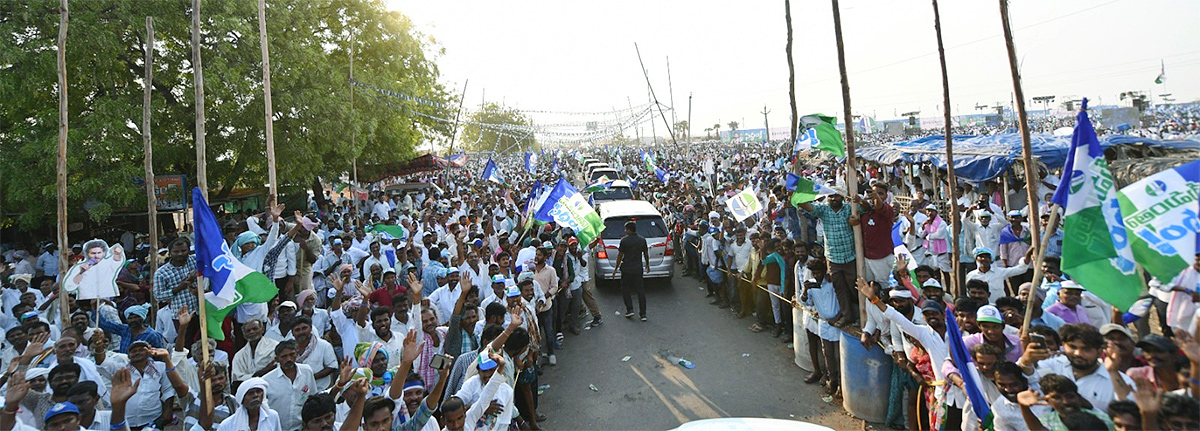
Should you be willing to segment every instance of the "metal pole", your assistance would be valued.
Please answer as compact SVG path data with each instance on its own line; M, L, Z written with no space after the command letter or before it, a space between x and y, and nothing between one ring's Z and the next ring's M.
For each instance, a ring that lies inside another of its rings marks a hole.
M463 103L465 99L466 90L469 83L469 79L464 81L464 86L460 100L460 104L458 110L456 111L454 127L453 127L450 139L449 150L449 154L453 153L454 144L458 126L459 124L459 120L462 109Z
M265 0L258 0L258 19L260 35L260 42L262 55L264 96L266 152L268 167L269 199L278 199L275 156L273 136L273 114L271 92L269 53L269 46L267 36L265 9Z
M66 193L67 189L66 180L66 153L68 133L68 92L65 51L69 20L68 0L60 0L60 22L57 51L57 69L59 92L59 132L57 150L56 184L57 192L57 221L59 280L65 279L69 266L69 254L70 250L68 242ZM69 322L69 300L64 283L59 283L58 299L61 322Z
M635 50L637 53L638 58L645 77L652 101L655 106L659 106L656 96L654 93L652 86L648 77L648 73L645 68L640 55L640 50L635 41ZM676 143L676 139L670 124L668 124L668 130L672 139L672 143ZM660 115L665 124L667 121L660 107L659 111Z
M693 97L691 93L689 93L688 102L688 126L686 142L691 143L691 139L692 115L691 117L692 109L692 99Z

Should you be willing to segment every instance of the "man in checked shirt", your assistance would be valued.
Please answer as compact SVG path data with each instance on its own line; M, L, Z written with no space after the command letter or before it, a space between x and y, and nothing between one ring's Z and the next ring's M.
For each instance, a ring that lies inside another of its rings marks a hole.
M190 241L183 236L172 241L169 248L169 257L166 265L160 266L154 274L153 283L153 292L157 300L161 302L168 302L172 315L177 315L180 307L187 307L190 313L197 313L198 305L197 295L195 291L196 273L196 257L190 253Z

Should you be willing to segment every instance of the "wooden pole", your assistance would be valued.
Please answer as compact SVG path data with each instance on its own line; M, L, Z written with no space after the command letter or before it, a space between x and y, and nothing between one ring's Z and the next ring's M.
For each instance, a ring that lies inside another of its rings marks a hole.
M1041 244L1038 208L1034 177L1036 173L1036 167L1033 162L1030 134L1024 96L1020 78L1019 65L1012 37L1012 32L1009 17L1007 0L999 0L1001 18L1014 87L1015 101L1019 122L1019 127L1023 148L1022 158L1025 171L1029 227L1031 238L1031 246L1036 250L1041 250ZM1038 280L1041 273L1040 265L1034 268L1034 280Z
M57 69L59 93L59 131L57 151L56 183L57 191L57 224L59 276L60 281L65 279L70 263L70 250L68 242L66 194L67 190L66 179L66 170L68 127L68 92L65 51L69 20L68 0L60 0L60 24L57 45ZM68 296L64 284L60 282L58 296L61 322L65 324L69 323L69 307Z
M645 68L640 55L640 50L635 41L635 50L645 77L647 84L649 95L654 107L658 107L659 112L663 122L667 123L667 120L661 109L661 105L657 102L657 98L655 94L649 79L648 74ZM677 143L674 131L671 124L667 124L667 128L672 140L672 145ZM654 139L656 143L656 135ZM653 127L653 121L651 121Z
M204 99L204 93L202 69L200 37L200 4L201 0L192 0L193 9L192 14L192 58L195 90L196 110L195 142L197 157L197 186L207 202L208 196L206 169ZM197 317L200 323L201 367L210 362L210 354L208 346L208 326L206 316L206 301L203 294L205 278L197 274L196 286L198 297ZM202 384L205 398L208 406L212 406L211 381L203 378Z
M795 81L795 75L793 55L793 31L790 10L790 0L785 0L785 17L787 32L786 55L789 73L789 97L791 113L790 130L790 142L794 143L797 138L798 128L798 112L796 100ZM800 170L798 164L793 164L793 173L798 174Z
M149 248L151 253L149 261L150 274L154 274L158 267L157 251L158 245L157 216L157 203L155 183L152 160L153 160L151 133L151 106L153 71L154 39L153 18L147 15L146 20L147 36L144 51L144 94L142 132L144 147L144 162L145 180L147 195ZM159 306L155 295L150 295L152 318L157 315Z
M851 99L844 50L844 44L841 29L840 10L838 0L831 0L832 4L835 33L841 81L845 127L846 165L846 187L850 196L846 196L846 200L852 200L853 197L858 195L855 156L854 131L852 125ZM861 226L853 226L855 249L855 259L856 271L860 276L865 273L864 267L863 242ZM865 298L860 295L855 295L859 302L859 322L866 322ZM858 207L848 202L852 216L858 217Z
M952 291L956 295L964 295L957 283L960 270L960 245L961 225L957 206L956 177L954 167L951 106L946 60L940 24L940 13L937 0L932 0L941 72L943 91L944 132L946 148L947 180L949 202L949 212L951 219L951 231L953 232L951 265L952 273L949 282Z
M351 131L352 179L350 186L352 204L354 211L353 218L355 227L359 226L357 220L360 215L357 197L356 186L358 182L357 169L357 153L355 140L357 128L354 123L354 98L355 88L353 84L354 78L353 78L355 50L356 44L356 34L352 33L349 54L349 78L351 82L350 89L350 113L351 119L350 123Z
M266 154L268 166L269 195L268 202L278 199L275 156L273 134L273 113L271 93L269 50L267 35L265 11L265 0L258 0L258 19L260 35L260 42L262 55L265 123Z
M1023 337L1028 333L1028 329L1031 323L1033 307L1040 307L1036 300L1035 290L1039 289L1042 281L1042 266L1044 261L1046 250L1049 248L1043 243L1040 248L1036 249L1036 259L1033 264L1034 271L1032 283L1033 287L1027 298L1026 308L1020 336ZM1050 217L1047 226L1047 232L1055 232L1057 228L1059 213L1057 204L1052 204L1049 209L1050 213Z

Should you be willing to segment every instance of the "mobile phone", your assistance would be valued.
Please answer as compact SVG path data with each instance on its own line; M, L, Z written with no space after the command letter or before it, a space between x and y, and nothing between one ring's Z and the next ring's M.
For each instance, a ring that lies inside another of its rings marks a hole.
M430 361L430 367L439 370L445 369L451 365L453 361L453 357L449 355L439 354L435 354Z
M1032 333L1029 335L1031 344L1037 344L1045 348L1047 344L1045 336L1040 334Z

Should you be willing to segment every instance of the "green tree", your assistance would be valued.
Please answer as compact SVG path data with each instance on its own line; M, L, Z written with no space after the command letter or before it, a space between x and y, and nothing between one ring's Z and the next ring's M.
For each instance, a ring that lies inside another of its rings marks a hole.
M739 124L737 121L732 121L728 123L728 127L732 131L730 132L738 130Z
M480 110L471 113L463 127L462 144L467 151L509 153L523 151L527 148L538 149L539 145L533 135L529 131L533 123L518 110L493 103L488 103Z
M411 22L399 12L386 11L381 0L271 0L266 11L271 60L277 170L281 186L310 186L318 177L335 178L349 170L355 155L362 164L393 162L410 157L414 146L432 134L446 134L450 126L427 117L447 118L452 100L438 80L435 58L442 52L432 39L415 31ZM195 165L190 2L177 0L93 0L72 2L67 48L70 135L68 141L68 204L74 221L83 213L98 222L121 208L144 211L145 197L131 179L143 177L141 136L143 53L146 14L154 17L156 38L152 107L155 174L185 174L194 185ZM56 170L57 98L55 46L58 28L58 1L33 0L0 4L0 124L0 171L22 173L0 179L4 209L23 209L18 221L24 229L53 224ZM202 56L204 63L208 174L212 201L224 199L236 187L260 187L267 182L261 60L255 1L204 0L202 11ZM349 50L351 38L356 39L355 78L360 82L436 102L430 105L356 89L354 112L350 109ZM356 136L356 146L350 147L350 135Z

